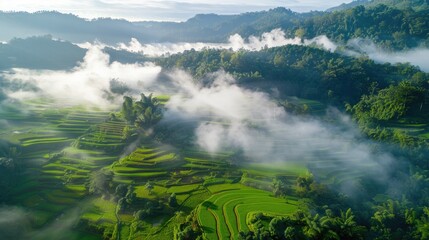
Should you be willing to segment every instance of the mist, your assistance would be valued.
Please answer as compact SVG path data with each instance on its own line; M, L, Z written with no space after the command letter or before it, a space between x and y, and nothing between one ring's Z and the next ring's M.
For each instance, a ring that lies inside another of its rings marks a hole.
M361 39L354 39L349 41L347 45L347 50L344 52L348 55L353 56L361 56L362 54L379 63L389 63L393 64L400 63L410 63L411 65L418 66L422 71L429 72L429 62L426 57L429 56L429 49L421 47L416 48L408 50L394 52L392 51L386 51L379 47L373 42L369 40Z
M201 42L193 43L163 43L141 44L136 38L132 38L129 43L121 43L114 48L131 52L144 54L150 56L160 56L179 53L193 49L197 51L200 51L204 49L231 49L235 51L241 50L256 51L262 50L264 48L270 48L288 45L315 45L332 52L336 50L337 46L324 35L311 39L302 39L297 37L293 38L287 38L284 32L280 29L274 29L270 32L267 32L258 37L256 36L251 36L246 39L238 34L231 35L226 43L205 43ZM80 44L81 47L87 47L89 43Z
M195 145L210 153L229 151L239 152L243 155L242 162L296 162L304 164L316 172L323 168L341 169L346 171L351 170L359 176L371 176L384 184L389 182L388 169L392 169L393 157L387 152L374 151L374 144L361 136L359 130L347 116L334 109L329 110L325 117L329 120L305 116L298 116L288 113L273 100L268 94L240 87L232 76L222 71L207 75L200 83L187 73L181 70L176 70L167 74L167 81L159 78L162 68L151 63L141 64L124 64L116 62L111 63L108 55L102 51L101 46L94 45L89 47L88 51L82 62L70 71L58 71L14 69L2 74L3 78L9 81L20 81L34 85L38 91L5 91L10 98L24 99L30 97L50 97L60 102L66 99L72 103L119 108L123 95L137 96L141 92L167 92L172 96L166 106L163 122L192 120L197 123L193 133ZM238 35L232 36L229 45L236 49L244 48L255 49L289 43L280 30L274 30L258 38L252 37L245 41ZM294 40L290 44L320 44L334 52L337 46L324 36L309 41ZM120 93L112 90L113 85L123 86ZM353 188L343 185L349 193Z
M2 206L4 207L0 207L0 239L14 239L18 240L23 239L33 239L37 240L52 239L77 239L77 237L73 235L73 229L79 221L81 210L77 208L67 211L55 219L56 220L44 227L39 229L33 229L31 225L35 218L31 211L27 211L19 207Z
M63 102L77 104L92 105L107 108L122 99L118 91L122 93L134 89L141 89L143 86L152 84L160 72L161 68L150 63L140 64L124 64L117 62L110 62L109 55L103 52L100 46L92 45L88 50L82 62L78 63L76 67L69 71L35 70L15 68L0 74L6 81L17 82L23 84L32 85L33 89L5 90L5 94L10 98L22 100L40 97L45 97L55 99L59 104ZM114 91L118 86L124 89Z
M375 150L375 143L365 139L349 117L332 108L328 110L324 119L307 116L299 116L288 113L266 94L261 92L247 90L238 86L232 76L222 71L213 74L208 84L196 84L192 77L182 71L175 71L169 76L176 85L178 94L172 97L166 106L167 110L164 121L188 121L192 119L199 121L194 133L195 145L211 153L227 151L237 151L243 154L242 162L236 164L241 164L247 162L272 163L291 162L300 163L309 167L317 177L322 168L342 169L340 171L352 171L359 176L372 179L383 184L388 184L390 180L389 173L393 166L394 158L387 152ZM341 182L342 191L354 196L355 188L350 185L357 182ZM392 187L392 191L400 191L396 184L396 190Z
M312 39L302 39L297 37L293 38L287 38L284 32L280 29L274 29L270 32L263 33L260 37L252 36L246 39L238 34L231 35L226 43L205 43L201 42L193 43L163 43L141 44L138 40L133 37L129 43L121 43L112 48L156 57L167 56L173 54L182 53L185 51L193 49L196 51L200 51L204 49L230 49L234 51L242 50L253 51L258 51L266 48L270 48L291 45L313 46L321 48L331 52L336 52L341 47L345 47L346 50L340 50L337 52L354 57L359 57L364 55L379 63L409 63L418 67L424 71L429 72L429 62L425 59L429 54L429 49L421 47L403 51L387 51L378 46L372 41L358 38L350 40L346 45L341 45L334 42L325 35L318 36ZM81 47L89 48L91 43L80 44Z

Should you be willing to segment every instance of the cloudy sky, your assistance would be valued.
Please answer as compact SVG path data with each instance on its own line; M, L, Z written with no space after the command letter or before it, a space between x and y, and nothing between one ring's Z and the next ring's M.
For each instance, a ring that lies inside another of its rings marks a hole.
M346 2L350 2L353 0L332 0L328 1L324 0L219 0L215 1L211 0L79 0L0 0L0 10L5 11L27 11L31 12L43 10L55 10L66 13L72 13L87 18L105 17L120 18L124 18L130 20L142 20L183 21L199 13L235 14L244 12L265 10L270 8L282 6L300 12L304 12L312 10L323 10L340 4Z

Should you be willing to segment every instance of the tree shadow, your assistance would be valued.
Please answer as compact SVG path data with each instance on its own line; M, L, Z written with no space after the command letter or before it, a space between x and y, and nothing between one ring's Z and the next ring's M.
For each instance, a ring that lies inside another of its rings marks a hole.
M204 226L202 226L202 230L207 233L214 233L215 231L213 230L215 229L210 227Z
M213 203L214 202L208 201L206 201L202 203L202 206L210 209L214 210L218 209L218 206Z

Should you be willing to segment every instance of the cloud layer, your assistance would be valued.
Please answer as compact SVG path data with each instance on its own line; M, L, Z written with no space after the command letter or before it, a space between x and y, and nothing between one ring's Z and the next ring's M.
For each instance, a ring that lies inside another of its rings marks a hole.
M232 77L224 72L217 72L211 76L212 80L205 84L196 84L192 77L182 71L172 72L170 78L175 83L177 94L173 96L166 106L167 110L164 121L169 122L197 123L195 130L195 144L206 151L213 153L228 151L234 151L242 153L242 161L265 163L293 162L302 164L309 167L317 176L325 176L330 173L332 178L342 173L357 177L364 177L386 185L390 184L389 171L394 168L394 159L388 152L374 151L375 144L364 139L357 128L347 116L341 114L338 110L330 109L327 113L328 122L317 118L293 115L286 112L267 95L263 93L244 89L237 85ZM351 181L345 180L338 183L344 193L356 195L358 181L351 177ZM392 186L392 190L401 188Z
M354 39L349 42L348 45L351 49L346 53L353 56L358 56L362 54L362 53L366 55L371 59L377 62L384 63L393 63L391 64L400 63L409 63L416 66L419 66L422 71L429 72L429 63L428 59L429 53L429 49L425 48L417 48L403 51L395 52L390 52L383 50L375 45L372 41L360 39Z
M37 97L46 97L53 98L60 102L70 102L76 104L107 106L111 104L115 99L111 89L112 79L117 82L124 83L130 89L134 89L138 91L144 87L153 83L160 72L161 68L152 64L124 64L116 62L111 63L108 55L103 52L98 46L91 46L87 52L82 62L70 71L54 71L42 70L14 69L1 75L6 81L16 81L34 85L39 91L36 92L23 90L15 92L6 92L10 97L19 99ZM119 100L122 96L117 96Z
M286 38L285 33L280 29L275 29L270 32L263 33L260 37L250 36L247 40L238 34L231 35L227 43L165 43L145 44L141 44L137 39L133 38L131 40L128 44L121 43L115 48L119 49L143 54L151 56L159 56L184 52L184 51L193 49L199 51L206 48L213 49L231 49L235 51L242 49L252 51L258 51L266 47L270 48L288 45L317 45L329 51L335 51L337 47L336 44L331 41L324 35L311 39L290 38ZM88 46L88 43L80 45L83 47Z

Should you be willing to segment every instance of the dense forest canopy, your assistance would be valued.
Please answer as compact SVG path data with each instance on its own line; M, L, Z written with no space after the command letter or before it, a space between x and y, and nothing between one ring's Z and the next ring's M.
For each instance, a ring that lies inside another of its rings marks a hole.
M378 64L367 58L353 58L311 47L295 46L286 46L284 47L272 48L256 52L242 51L234 52L227 50L221 50L187 51L182 54L173 55L167 58L159 59L160 64L167 69L178 67L185 69L201 79L205 74L222 69L234 75L240 82L262 88L271 89L273 85L281 89L282 94L324 101L341 107L345 102L353 104L360 100L362 95L370 93L375 85L379 88L385 88L391 84L395 84L403 80L410 79L415 75L421 76L426 82L429 76L416 68L407 64L392 65L388 64Z

